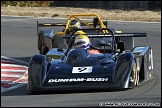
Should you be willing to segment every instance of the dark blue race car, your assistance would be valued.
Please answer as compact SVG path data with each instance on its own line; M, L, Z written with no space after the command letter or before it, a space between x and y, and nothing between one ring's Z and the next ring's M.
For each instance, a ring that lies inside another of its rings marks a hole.
M122 37L126 38L135 37L145 37L148 35L145 33L119 33L115 34L109 29L103 28L102 30L107 30L109 33L92 33L92 32L85 34L91 39L92 47L102 52L99 54L93 54L89 56L89 52L82 48L72 48L76 36L75 33L76 31L70 35L66 35L61 38L64 39L69 39L69 44L67 49L59 48L54 48L49 51L46 55L39 54L32 57L30 61L28 73L28 79L27 90L32 92L43 91L51 91L64 89L67 90L97 89L118 89L133 88L138 85L139 85L148 80L153 78L153 58L152 49L148 46L136 46L129 50L125 50L126 45L127 41L122 41L121 39ZM92 30L98 30L97 28Z

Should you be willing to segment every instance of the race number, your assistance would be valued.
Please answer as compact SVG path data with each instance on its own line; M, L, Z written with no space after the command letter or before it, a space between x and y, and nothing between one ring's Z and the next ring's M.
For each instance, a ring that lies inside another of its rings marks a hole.
M72 73L91 73L92 71L92 67L73 67Z

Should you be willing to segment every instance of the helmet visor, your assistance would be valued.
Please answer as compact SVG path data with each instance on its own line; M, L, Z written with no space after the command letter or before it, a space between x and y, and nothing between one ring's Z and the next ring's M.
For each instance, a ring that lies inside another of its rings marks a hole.
M80 46L86 44L86 42L85 41L79 42L78 42L73 45L78 46L79 45Z

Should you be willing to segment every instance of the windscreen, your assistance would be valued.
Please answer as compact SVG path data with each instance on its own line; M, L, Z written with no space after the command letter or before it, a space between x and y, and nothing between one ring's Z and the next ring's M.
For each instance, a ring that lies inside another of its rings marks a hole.
M68 52L67 57L66 63L70 65L74 65L73 66L77 64L86 59L89 54L88 51L82 48L75 48L73 49L72 49Z
M73 66L92 66L98 64L99 64L102 59L98 59L98 56L100 55L95 55L95 54L90 56L90 55L89 51L86 50L82 48L75 48L73 49L72 49L68 52L66 61L65 62L70 65ZM102 56L104 55L102 54L101 54Z

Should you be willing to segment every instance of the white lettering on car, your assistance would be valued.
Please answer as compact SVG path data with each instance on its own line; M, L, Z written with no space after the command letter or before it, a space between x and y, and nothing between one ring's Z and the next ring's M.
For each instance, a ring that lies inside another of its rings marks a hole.
M50 79L49 78L48 83L59 82L80 82L87 81L85 82L90 81L94 81L92 82L99 81L108 81L108 78L69 78L65 79Z

